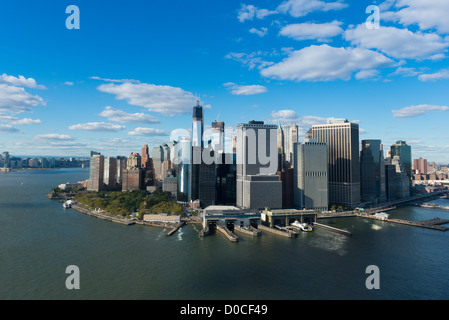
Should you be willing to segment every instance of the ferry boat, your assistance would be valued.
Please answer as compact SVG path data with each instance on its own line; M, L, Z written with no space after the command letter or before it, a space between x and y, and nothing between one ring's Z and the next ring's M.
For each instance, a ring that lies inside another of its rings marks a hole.
M313 229L310 225L306 223L302 223L298 221L296 221L291 224L292 227L299 229L303 231L309 231L309 232L313 230Z
M77 204L76 203L74 200L69 200L63 203L63 208L68 209L66 208L71 208L73 204Z

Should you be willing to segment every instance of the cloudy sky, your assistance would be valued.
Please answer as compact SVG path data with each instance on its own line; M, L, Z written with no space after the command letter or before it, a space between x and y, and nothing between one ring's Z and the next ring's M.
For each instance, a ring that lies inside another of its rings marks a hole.
M371 1L349 0L182 0L75 1L25 0L21 1L2 1L0 7L0 150L17 155L88 156L91 149L113 156L139 152L144 143L152 146L168 141L174 129L191 129L192 108L198 95L205 106L205 126L217 119L224 121L230 132L236 125L253 119L274 123L297 123L300 127L300 138L314 124L324 123L328 117L344 118L360 124L362 139L381 139L386 149L397 140L404 140L412 146L413 157L423 157L436 162L449 162L449 134L447 128L449 116L448 86L449 82L449 0L401 0ZM68 29L66 7L74 3L80 9L80 29ZM379 28L372 28L371 11L366 8L371 5L378 6L380 14Z

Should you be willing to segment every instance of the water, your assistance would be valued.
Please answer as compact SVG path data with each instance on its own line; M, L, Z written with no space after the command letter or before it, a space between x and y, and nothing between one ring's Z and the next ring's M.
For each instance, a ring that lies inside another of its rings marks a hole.
M62 169L47 171L31 170L0 174L0 299L242 299L443 299L449 299L449 259L448 248L449 233L360 218L340 218L323 220L319 222L352 231L353 238L317 228L311 233L301 233L298 238L292 239L265 233L259 238L242 235L240 243L231 243L220 232L204 238L199 236L200 226L188 225L170 237L165 236L167 229L145 226L126 226L94 218L69 209L64 211L60 202L48 200L44 195L52 188L61 183L86 179L89 171L80 169ZM418 221L436 217L449 218L449 211L411 207L388 212L394 217ZM69 290L65 288L66 268L71 264L80 268L80 290ZM380 272L380 290L368 290L364 284L368 275L364 272L368 265L378 265Z

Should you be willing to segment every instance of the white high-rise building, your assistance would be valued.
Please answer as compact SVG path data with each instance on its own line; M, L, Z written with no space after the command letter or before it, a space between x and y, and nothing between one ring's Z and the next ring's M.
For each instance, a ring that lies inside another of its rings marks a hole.
M307 209L321 211L328 211L328 180L327 147L326 143L321 143L314 140L307 140L303 143L295 143L293 151L294 183L294 189L293 191L295 207L299 209Z

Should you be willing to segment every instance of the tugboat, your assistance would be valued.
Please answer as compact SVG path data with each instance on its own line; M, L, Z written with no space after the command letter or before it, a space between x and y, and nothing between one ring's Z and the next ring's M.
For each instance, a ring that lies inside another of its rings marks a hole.
M306 223L302 223L296 220L296 221L291 224L292 227L299 229L303 231L309 232L313 230L313 229L310 225Z

